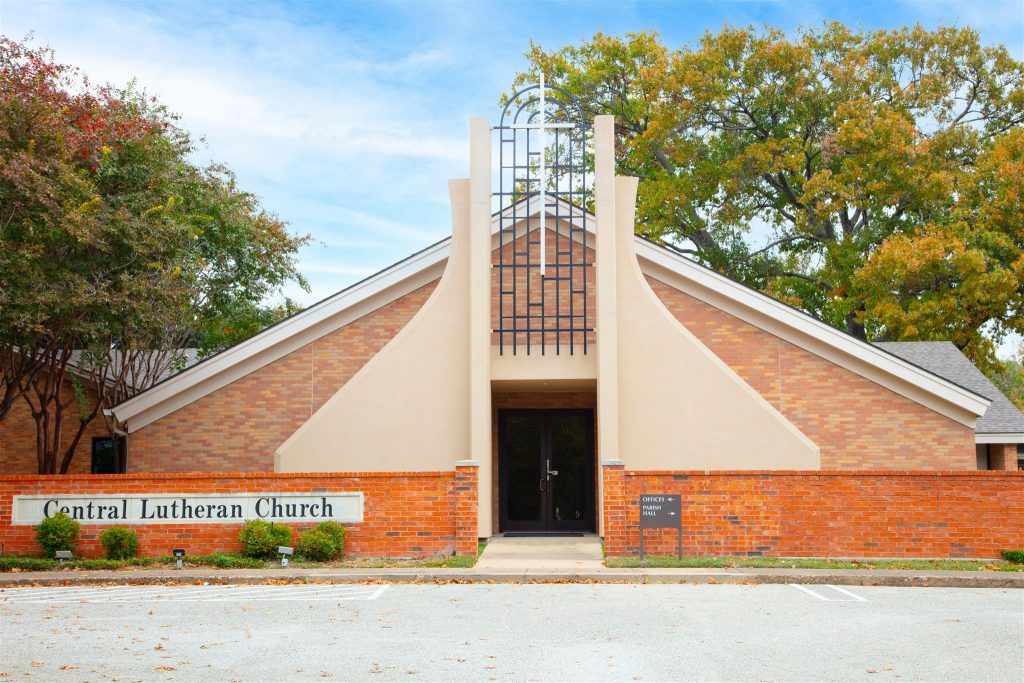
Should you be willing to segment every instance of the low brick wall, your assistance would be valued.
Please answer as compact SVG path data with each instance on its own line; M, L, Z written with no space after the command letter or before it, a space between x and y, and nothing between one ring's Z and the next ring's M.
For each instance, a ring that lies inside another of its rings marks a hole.
M604 466L604 548L609 557L639 554L639 495L669 493L681 496L684 555L744 555L825 557L996 558L1003 549L1024 547L1024 472L901 471L695 472L626 471L622 465ZM675 555L677 544L676 529L646 529L643 536L646 554Z
M14 495L164 494L319 493L361 492L364 497L363 522L349 524L345 555L359 557L424 557L443 554L475 555L477 551L477 467L457 467L454 471L424 472L280 474L270 473L209 473L45 476L27 475L0 476L0 539L7 554L41 554L32 525L12 525L12 502ZM174 547L185 547L189 554L239 551L237 536L242 523L188 523L164 524L125 524L139 534L140 554L150 556L169 554ZM82 524L77 555L85 557L100 557L104 554L98 535L112 524ZM289 524L298 533L315 526L315 522Z

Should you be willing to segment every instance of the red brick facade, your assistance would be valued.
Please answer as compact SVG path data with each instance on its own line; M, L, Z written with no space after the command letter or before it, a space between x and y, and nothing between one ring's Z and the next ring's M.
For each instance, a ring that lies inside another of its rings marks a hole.
M436 285L436 280L380 308L131 434L128 446L128 472L273 471L274 451L404 327L426 300Z
M34 476L0 476L0 536L8 554L40 554L32 526L11 526L13 495L61 494L66 495L172 493L195 494L252 492L285 493L362 492L364 496L364 522L347 525L346 556L422 557L453 554L477 555L477 467L458 467L454 472L428 472L288 474L248 473ZM138 534L142 556L166 555L175 547L183 547L191 554L239 551L237 536L241 524L181 523L130 525ZM87 557L103 556L98 534L108 525L83 524L77 554ZM312 527L314 522L291 525L297 533Z
M1018 468L1018 463L1017 444L991 444L987 446L990 470L1001 470L1016 471Z
M954 557L997 558L1001 550L1024 547L1024 473L984 472L861 471L855 472L654 472L624 471L623 466L604 466L604 549L608 556L636 555L639 551L639 512L637 502L640 494L678 494L682 502L683 553L689 555L742 555L838 557ZM677 533L675 529L647 529L643 534L646 553L667 555L676 553Z
M7 415L0 422L0 475L9 474L31 474L38 473L36 438L36 424L26 401L18 398ZM108 437L110 434L102 417L98 416L87 427L76 448L69 469L69 474L89 473L91 469L92 451L92 438L97 437ZM78 428L75 409L72 407L64 411L61 442L65 448L70 442ZM65 384L62 401L71 400L72 389Z
M976 469L973 430L930 409L657 280L647 278L654 291L676 318L820 448L822 469Z
M524 353L527 341L533 346L567 344L572 336L568 333L555 333L560 323L563 328L570 327L569 317L560 321L549 314L556 311L562 316L572 316L572 327L577 329L594 328L596 320L596 281L594 264L595 258L594 250L589 246L585 250L587 266L555 266L556 263L567 264L570 259L569 255L555 252L569 250L569 238L547 228L546 233L546 275L542 278L538 268L492 268L492 331L499 328L499 311L506 316L514 315L523 316L519 321L505 320L506 331L512 329L549 330L546 334L505 333L504 343L510 349L514 339L519 353ZM524 236L492 253L492 263L509 266L516 262L523 264L526 260L522 254L529 247L533 264L538 263L539 245L527 243ZM572 241L573 260L577 265L583 263L584 247L578 242ZM506 297L505 310L501 311L500 286L510 291L513 287L514 276L516 297ZM528 302L545 302L544 310L550 315L543 317ZM593 345L597 338L593 329L585 335L587 345ZM582 345L585 334L581 332L573 336L573 345ZM589 293L585 298L580 292L573 294L571 290L585 287ZM500 345L500 336L496 331L492 336L492 345ZM538 240L538 230L530 234L530 240Z

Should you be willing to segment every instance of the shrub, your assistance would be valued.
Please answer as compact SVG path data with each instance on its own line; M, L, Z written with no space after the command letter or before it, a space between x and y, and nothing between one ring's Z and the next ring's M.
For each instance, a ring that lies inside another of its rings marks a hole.
M316 561L328 561L336 559L342 555L345 546L346 528L335 522L329 521L320 524L302 535L299 546L299 552L305 558Z
M1018 564L1024 564L1024 550L1004 550L1001 552L1002 558L1011 563Z
M239 534L239 540L243 548L243 554L249 557L258 558L275 558L278 546L287 546L291 545L292 532L291 528L285 525L277 524L258 519L245 522Z
M340 555L335 538L325 531L314 528L308 531L301 536L299 547L299 551L303 558L315 561L331 561Z
M332 521L326 521L319 524L316 528L331 536L335 541L338 547L338 555L342 554L344 550L346 539L347 529L339 523Z
M100 533L100 541L105 550L107 559L116 560L126 560L136 556L138 548L138 539L135 531L122 527L112 527Z
M54 569L58 563L54 560L49 558L9 556L7 557L0 557L0 572L39 571L45 571Z
M58 513L52 517L45 519L35 527L37 540L39 544L44 550L47 556L52 557L56 552L61 550L74 551L80 532L81 524L64 513Z

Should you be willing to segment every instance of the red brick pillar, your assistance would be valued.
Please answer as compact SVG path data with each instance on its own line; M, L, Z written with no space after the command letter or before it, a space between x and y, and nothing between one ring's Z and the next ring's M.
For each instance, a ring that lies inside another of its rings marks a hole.
M603 506L603 538L605 555L610 557L625 555L627 544L627 507L624 462L620 460L608 460L602 462Z
M479 462L471 460L456 461L454 491L455 503L454 507L455 523L455 555L460 556L476 556L478 552L478 482Z
M1018 469L1017 460L1017 444L988 444L989 462L989 468L992 470L1004 470L1015 471Z

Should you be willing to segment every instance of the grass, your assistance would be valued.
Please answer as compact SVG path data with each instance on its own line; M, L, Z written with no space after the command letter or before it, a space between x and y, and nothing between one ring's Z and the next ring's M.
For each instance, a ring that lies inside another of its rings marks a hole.
M636 556L605 558L605 566L612 568L776 568L843 569L935 570L984 571L1024 571L1024 564L1016 564L999 560L979 560L957 559L923 560L910 559L900 560L837 560L804 558L685 556L680 560L675 556L647 556L642 561Z
M166 568L175 566L175 557L167 556L135 558L124 560L92 559L78 559L61 562L51 558L32 556L10 556L0 557L0 572L111 570L131 570L145 568ZM293 567L308 568L470 568L475 566L478 557L485 547L486 543L479 543L477 556L443 556L427 558L345 558L329 562L308 561L298 556L289 564ZM186 556L184 563L185 568L251 568L258 569L280 566L277 560L254 559L235 553L218 553L214 554Z

